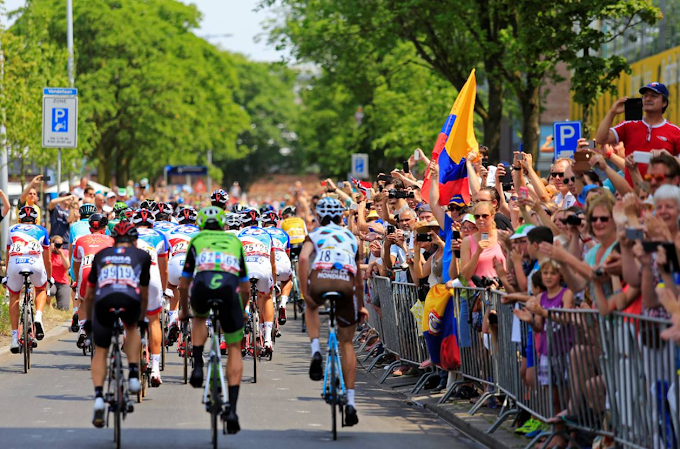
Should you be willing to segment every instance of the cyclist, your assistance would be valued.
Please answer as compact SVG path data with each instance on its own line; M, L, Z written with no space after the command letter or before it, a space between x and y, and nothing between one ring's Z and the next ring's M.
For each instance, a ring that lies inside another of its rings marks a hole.
M241 218L240 214L231 212L226 212L226 232L236 235L240 232L241 226Z
M170 306L168 333L168 341L170 345L174 344L178 337L177 311L179 306L179 297L177 290L181 278L187 251L191 238L199 232L199 228L194 224L197 216L196 211L192 208L184 208L179 217L180 223L167 234L170 248L170 259L168 263L168 287L172 292L172 298Z
M155 210L151 211L154 213L155 221L152 228L164 234L167 238L168 234L171 230L177 226L177 223L172 222L173 213L173 209L170 203L164 202L159 202L156 206Z
M345 408L345 425L351 426L358 423L355 403L356 357L352 341L357 322L366 319L368 315L363 303L363 288L361 272L357 267L360 256L357 240L351 232L340 225L345 209L341 202L336 199L326 197L321 199L316 205L316 214L320 226L310 233L304 244L300 255L299 266L300 285L307 305L306 320L312 348L312 360L309 373L312 380L319 380L323 378L322 358L319 339L320 320L318 308L324 303L323 294L332 291L340 293L342 297L336 304L336 313L338 328L338 340L342 358L342 366L347 388L347 404Z
M245 209L241 215L243 229L237 234L244 247L246 265L250 277L258 279L256 287L258 291L258 306L263 318L263 332L265 337L264 350L265 356L273 351L271 338L274 313L271 291L276 282L276 256L271 235L264 229L258 226L260 218L257 209Z
M89 234L89 217L93 214L97 212L96 205L89 203L85 203L79 207L80 219L72 224L71 223L69 235L69 253L70 263L69 274L72 280L75 280L75 275L73 267L74 244L78 237ZM80 299L77 295L72 297L74 304L72 321L71 326L71 330L74 332L78 330L79 322L78 312ZM76 284L71 286L75 288Z
M229 349L229 355L227 361L227 377L230 409L226 418L228 433L233 434L240 430L236 409L243 368L241 350L244 321L244 305L248 300L250 293L249 277L247 273L243 246L236 236L223 232L227 217L221 209L211 206L203 209L199 212L197 222L201 230L190 242L180 283L180 294L181 302L180 319L185 322L189 317L188 305L189 290L191 286L191 304L194 314L192 325L192 334L194 366L189 383L196 388L200 388L203 382L203 348L208 334L206 319L209 314L209 306L208 299L220 299L219 322Z
M285 206L280 213L281 219L281 229L285 231L290 237L291 250L291 254L296 257L299 256L302 245L308 233L304 219L296 216L297 210L295 206Z
M281 292L279 310L279 325L284 325L286 322L286 306L292 287L291 277L292 271L290 258L290 236L284 231L276 227L279 217L275 211L271 210L264 213L262 217L262 223L264 227L271 235L276 255L276 260L277 280L280 284L280 288Z
M47 230L43 227L36 224L38 216L36 208L29 205L20 208L18 214L19 223L10 228L7 251L7 270L6 285L10 295L9 313L12 332L11 336L10 351L15 354L19 352L18 332L20 309L19 299L24 280L20 272L26 270L31 271L30 280L36 290L35 337L40 341L44 336L44 331L42 323L42 315L46 302L46 286L52 275L52 266L49 248L50 244Z
M229 199L228 193L222 189L218 189L213 191L210 198L212 207L217 207L223 210L226 210Z
M126 336L125 349L129 365L129 377L128 386L130 393L135 394L140 390L139 374L140 348L141 339L137 326L138 321L143 323L147 306L149 290L151 259L147 253L135 247L138 232L130 222L122 221L115 226L112 233L114 241L113 247L104 248L95 255L87 281L87 290L84 300L84 306L89 320L85 325L87 330L92 330L96 347L91 364L92 377L95 393L93 425L100 428L104 426L106 407L103 397L103 387L106 376L108 353L112 335L113 319L109 311L113 308L124 309L119 317L123 322Z
M74 254L74 271L78 294L80 298L84 298L86 293L87 279L92 266L92 262L96 254L104 248L112 246L114 241L111 237L106 235L108 220L105 215L96 213L91 215L88 221L91 234L84 235L78 238L75 243ZM80 318L80 331L77 342L77 347L82 349L87 335L84 329L85 322L89 317L83 313Z
M162 340L162 335L160 321L160 314L162 307L162 296L167 284L169 243L164 235L152 228L155 220L151 211L147 209L138 209L131 220L137 229L139 236L137 243L137 247L149 252L152 260L151 279L149 286L148 308L147 315L149 322L149 348L151 355L152 368L150 378L152 386L157 387L163 383L160 374L160 356Z
M114 204L113 209L113 218L109 220L107 226L109 234L112 232L113 228L116 224L120 222L121 211L122 212L130 208L123 201L119 201Z

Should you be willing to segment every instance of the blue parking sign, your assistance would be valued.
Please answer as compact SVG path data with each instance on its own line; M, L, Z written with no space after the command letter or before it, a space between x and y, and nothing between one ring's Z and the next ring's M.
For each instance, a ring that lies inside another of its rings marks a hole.
M580 121L565 121L561 122L554 122L553 125L555 159L562 157L571 157L576 150L578 145L578 140L581 136L582 125Z
M367 179L369 175L369 170L368 163L369 165L368 155L363 153L356 153L351 155L351 176L360 179Z
M52 132L67 133L68 131L68 108L52 108Z

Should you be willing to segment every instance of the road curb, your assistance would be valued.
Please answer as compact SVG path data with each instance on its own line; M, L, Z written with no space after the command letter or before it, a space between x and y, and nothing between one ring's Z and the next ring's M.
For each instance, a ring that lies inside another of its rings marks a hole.
M39 348L41 343L43 343L54 340L58 338L64 334L68 333L70 328L70 321L67 321L54 327L47 332L44 337L39 343ZM0 357L10 353L10 349L9 345L0 348Z

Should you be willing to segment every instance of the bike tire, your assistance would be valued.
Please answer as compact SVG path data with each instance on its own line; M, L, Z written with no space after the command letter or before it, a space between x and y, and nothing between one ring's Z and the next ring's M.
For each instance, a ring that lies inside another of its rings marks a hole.
M337 385L335 379L336 374L335 371L335 364L333 358L330 363L331 367L331 371L329 380L330 384L330 389L331 399L330 397L331 413L332 435L334 441L337 440L337 413L336 406L339 402L337 396ZM329 355L329 357L333 357L332 351Z
M29 332L31 328L30 315L30 301L27 296L24 303L22 336L23 340L24 364L24 373L27 373L30 368L30 364L31 344L29 336Z
M183 361L183 381L185 385L188 383L188 349L189 351L188 344L188 339L185 335L184 337L183 335L182 342L184 348Z
M121 363L121 357L120 352L117 351L114 358L115 366L116 380L115 378L116 386L114 416L114 437L115 447L119 449L121 445L121 425L124 393L123 395L123 376L124 376Z
M140 403L143 401L145 384L145 370L143 370L144 345L140 343L139 373L140 379L140 389L137 393L137 402ZM141 338L144 336L140 334Z
M260 349L259 344L259 331L260 333L259 324L259 317L257 316L257 312L253 312L252 327L251 332L253 344L252 343L253 353L253 383L257 383L257 363Z
M166 336L167 328L167 313L164 308L161 315L161 358L159 368L160 371L164 371L166 360L166 350L167 340Z
M217 356L212 357L210 362L213 366L212 370L214 375L211 379L211 428L213 449L217 449L218 443L218 420L221 410L221 403L219 389L219 366L214 359Z

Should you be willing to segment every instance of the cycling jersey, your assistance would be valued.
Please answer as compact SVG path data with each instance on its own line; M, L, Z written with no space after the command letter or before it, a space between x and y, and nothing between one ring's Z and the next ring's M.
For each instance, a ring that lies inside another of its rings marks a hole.
M244 248L239 239L232 235L224 233L223 231L203 230L193 237L190 242L182 275L184 277L193 278L195 274L204 271L227 273L238 277L241 282L248 282L244 252Z
M122 294L137 301L141 301L141 294L140 287L149 286L150 278L151 257L144 251L131 247L110 247L101 249L94 257L91 269L87 279L88 286L95 289L95 303L110 295Z
M79 271L78 287L77 291L81 299L85 297L87 282L85 281L88 277L91 270L93 260L95 255L100 251L105 248L113 246L115 240L111 237L103 234L88 234L80 237L76 240L73 252L73 261L81 264Z
M49 240L47 230L42 226L31 224L20 224L15 225L10 228L7 249L8 258L7 265L7 287L11 293L19 293L23 285L23 276L19 273L24 270L34 272L30 277L31 283L37 288L43 288L47 282L47 276L42 255L44 251L49 250Z
M303 219L299 217L291 217L284 219L281 223L281 229L286 232L290 236L290 245L297 245L303 243L307 235L307 230L306 225Z
M289 280L292 274L292 269L290 259L288 255L290 251L290 238L288 234L281 229L273 227L268 227L264 229L271 235L273 244L275 251L277 275L277 281L285 281Z
M154 229L148 228L137 228L139 235L139 240L143 240L151 245L156 251L159 257L167 257L169 252L169 245L168 240L165 235L158 231Z
M248 272L250 276L258 279L257 290L263 293L269 292L273 286L273 277L271 261L270 257L273 244L271 235L263 228L256 226L251 226L241 230L238 236L243 245L243 249Z
M196 225L176 225L167 235L170 248L170 259L168 265L168 283L173 286L179 285L179 280L182 275L186 253L188 249L191 238L198 234L199 230Z
M119 223L121 221L118 219L112 219L111 221L110 219L107 225L108 234L110 234L115 226L115 225Z
M357 270L356 257L358 250L358 245L356 237L347 229L333 223L329 225L317 228L309 234L308 239L313 243L316 256L311 266L312 270L333 269L339 270L343 269L355 275Z
M69 235L69 244L72 245L74 244L78 237L91 233L90 230L89 219L82 219L78 221L71 224Z
M166 237L167 238L170 231L179 225L176 223L169 222L165 221L156 221L153 226L153 229L158 231L165 235Z
M158 262L158 250L151 244L140 237L137 240L137 248L138 248L144 251L151 257L151 262L149 288L147 313L152 314L159 313L162 305L162 292L163 294L162 284Z

